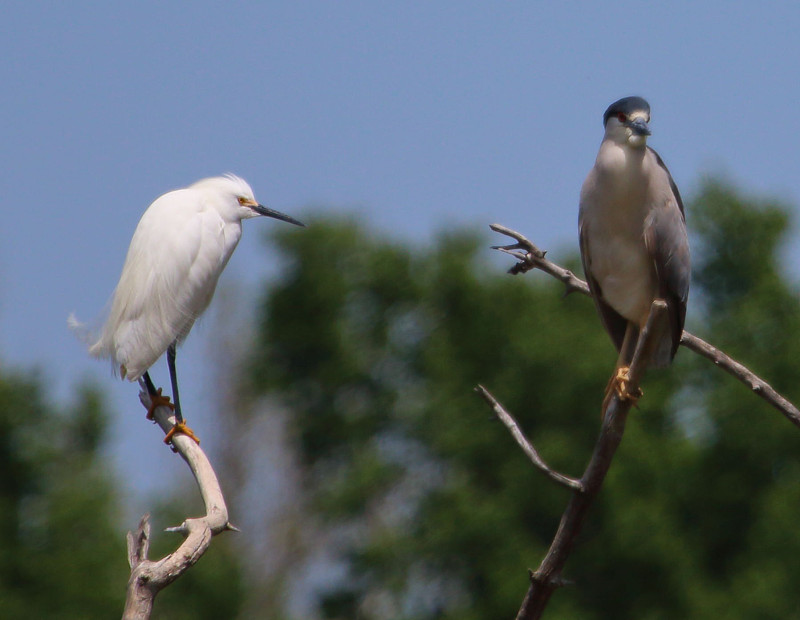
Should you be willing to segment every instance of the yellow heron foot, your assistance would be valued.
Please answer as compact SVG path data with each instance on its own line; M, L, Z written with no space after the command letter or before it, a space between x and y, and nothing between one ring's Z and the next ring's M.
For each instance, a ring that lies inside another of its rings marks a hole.
M602 408L603 412L605 412L610 402L612 396L615 392L621 402L632 401L633 406L637 406L637 402L643 395L642 389L638 388L634 391L629 390L630 376L630 366L621 366L616 369L616 373L612 376L608 382Z

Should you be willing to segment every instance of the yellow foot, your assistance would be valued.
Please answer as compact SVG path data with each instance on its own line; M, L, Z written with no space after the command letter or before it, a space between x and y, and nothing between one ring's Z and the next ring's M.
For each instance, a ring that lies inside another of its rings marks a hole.
M642 390L638 389L634 392L629 391L630 373L630 368L627 366L617 368L615 376L613 374L607 385L606 391L602 406L602 411L605 412L609 405L612 397L615 393L621 402L632 401L635 407L639 399L643 394Z
M170 396L161 396L162 388L158 388L156 394L151 394L150 397L151 403L146 415L146 419L153 420L154 412L157 407L161 406L165 406L174 411L174 404L170 403Z
M635 404L643 394L642 390L638 388L635 392L629 391L630 373L630 367L626 366L618 368L615 376L612 378L611 385L622 403L623 402L630 400Z
M164 439L164 443L170 444L173 438L176 433L180 433L185 435L192 439L200 446L200 441L196 434L183 422L179 422L181 423L177 423L169 430Z

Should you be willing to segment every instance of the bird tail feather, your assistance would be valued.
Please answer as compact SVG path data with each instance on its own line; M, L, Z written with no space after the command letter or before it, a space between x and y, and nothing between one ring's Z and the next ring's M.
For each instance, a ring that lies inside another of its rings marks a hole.
M91 347L96 340L96 336L92 329L85 323L78 320L74 313L70 313L67 319L68 328L75 334L79 341L90 347Z
M86 346L90 355L95 358L108 358L113 357L106 344L103 335L98 334L98 329L89 324L79 321L73 312L68 317L67 322L68 328L74 333L78 340ZM119 372L112 358L112 370L115 375Z

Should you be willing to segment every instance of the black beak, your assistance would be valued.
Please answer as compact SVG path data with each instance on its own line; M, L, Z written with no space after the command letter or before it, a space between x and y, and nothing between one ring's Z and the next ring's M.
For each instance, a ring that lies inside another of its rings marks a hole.
M259 204L251 207L254 211L261 215L284 221L299 226L304 227L306 225L290 216L276 210L271 209Z
M644 119L638 118L634 120L629 122L628 125L632 130L635 135L644 136L648 136L652 134L647 123Z

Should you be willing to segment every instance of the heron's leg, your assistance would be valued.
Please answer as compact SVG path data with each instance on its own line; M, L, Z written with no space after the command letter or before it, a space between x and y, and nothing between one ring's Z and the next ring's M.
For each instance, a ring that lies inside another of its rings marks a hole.
M640 331L634 323L629 322L627 327L614 372L609 380L606 389L602 407L603 415L614 393L623 401L630 400L637 401L642 395L642 390L638 388L636 392L630 392L628 389L630 366L638 341Z
M166 406L173 410L175 409L174 405L170 402L169 396L163 396L161 393L163 388L156 388L151 379L148 372L146 370L143 376L150 398L151 403L146 414L147 419L152 420L154 411L158 406Z
M174 406L176 422L172 429L168 432L164 439L165 443L169 443L172 439L173 435L177 433L181 433L186 435L192 439L199 445L200 441L193 431L186 425L181 410L178 390L175 359L177 342L173 342L167 349L167 360L173 393L175 408Z
M638 342L640 331L638 327L633 322L628 322L625 334L618 358L616 368L629 367L633 357Z

